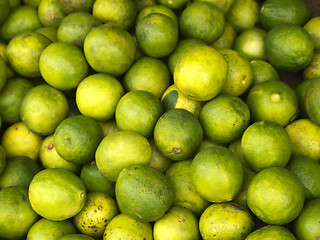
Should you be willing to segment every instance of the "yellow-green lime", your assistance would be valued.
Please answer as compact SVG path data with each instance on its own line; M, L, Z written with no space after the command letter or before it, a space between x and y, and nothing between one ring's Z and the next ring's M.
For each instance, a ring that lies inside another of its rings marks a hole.
M98 121L98 122L101 127L103 131L103 136L105 137L110 134L116 132L120 130L118 127L114 118L111 119L107 121Z
M93 240L95 239L89 236L84 234L75 233L77 234L71 234L65 235L58 239L59 240Z
M161 218L169 209L172 203L173 203L174 193L172 185L168 177L161 172L146 165L134 164L128 167L123 169L119 175L115 186L115 190L118 206L120 211L138 220L146 222L153 222Z
M160 4L165 6L175 11L177 11L185 8L189 2L188 0L158 0L157 2Z
M220 95L209 101L205 103L200 113L199 120L203 129L205 137L211 141L217 143L229 143L236 140L240 138L246 129L249 125L250 121L250 112L248 107L246 103L241 99L239 97L227 94L220 94Z
M6 155L4 150L2 146L0 144L0 177L3 172L6 166Z
M235 1L236 0L221 0L223 1L219 0L193 0L194 2L198 1L207 2L211 3L215 5L225 14L227 13Z
M49 169L45 169L37 173L33 178L29 186L29 197L31 205L35 212L41 216L49 220L60 221L65 220L74 216L79 212L80 212L84 205L86 200L86 189L81 179L75 174L69 170L58 168L53 168Z
M202 213L210 204L210 202L203 198L199 195L191 181L190 172L190 168L193 160L186 160L184 161L176 162L172 164L166 172L166 176L168 177L172 184L174 193L173 206L180 207L190 210L195 216L199 217Z
M40 170L40 166L32 159L28 157L23 156L19 156L17 157L11 158L6 161L6 165L4 170L0 176L0 188L4 188L12 186L19 186L23 187L28 188L31 181L35 174L39 172Z
M153 6L157 4L157 1L155 0L134 0L138 13L139 13L144 9L150 6Z
M197 152L197 153L205 149L209 148L213 146L220 146L227 147L228 145L229 144L218 143L211 141L206 138L205 137L202 141L200 146Z
M214 47L214 48L219 50L224 49L233 49L235 40L236 40L238 35L237 33L229 22L226 21L225 24L224 32L222 34L218 39L210 44L210 46Z
M127 92L119 101L116 107L115 114L115 119L118 127L122 130L137 132L147 138L150 138L153 134L154 127L160 117L163 113L163 109L162 105L160 101L156 96L149 92L144 90L132 90L134 91Z
M16 186L9 187L0 189L0 210L1 214L0 223L0 237L4 239L17 239L24 238L27 234L29 230L32 226L39 218L38 214L34 211L30 203L28 196L28 188Z
M232 239L243 239L252 231L254 226L254 222L252 214L246 209L239 205L235 203L212 203L209 207L205 209L199 220L199 228L201 236L204 240L219 239L225 240Z
M198 220L194 214L190 210L180 207L172 207L164 216L157 220L154 224L153 230L154 240L165 240L163 239L170 240L180 239L189 240L200 239L200 235L198 227Z
M247 203L250 209L259 219L268 224L283 225L287 224L294 220L300 213L303 208L305 199L303 185L295 174L286 168L278 167L269 167L259 172L251 181L248 187L247 194Z
M308 87L309 83L314 79L306 79L297 84L296 88L295 86L295 91L297 94L299 101L299 114L298 118L309 118L309 117L306 111L305 99L306 95L306 91Z
M83 115L77 115L65 119L58 125L54 133L53 140L57 153L64 159L68 161L73 163L80 164L88 163L94 160L96 150L101 141L103 137L102 129L98 123L98 122L91 118Z
M320 30L319 26L320 20L320 16L316 16L314 17L313 17L303 26L306 31L310 34L314 42L314 46L316 50L320 49Z
M10 158L20 156L26 156L36 161L39 157L39 153L43 139L42 137L37 134L30 131L23 122L18 122L9 126L5 129L1 138L1 146L2 146L7 158Z
M57 0L58 5L63 12L67 14L69 14L75 12L91 12L94 2L94 0Z
M147 165L150 163L152 155L152 150L150 145L147 139L142 135L136 132L130 131L123 131L123 130L111 134L103 138L103 139L97 148L95 154L96 163L99 170L105 177L111 181L116 182L117 179L120 173L124 168L128 167L133 164L142 164Z
M200 196L209 201L217 203L230 201L235 198L242 188L244 176L243 168L240 159L231 151L225 147L219 146L213 146L201 151L195 156L190 167L190 175L193 186Z
M119 80L111 75L104 73L95 73L83 79L79 84L76 90L76 103L79 110L83 115L91 117L98 121L105 121L110 120L114 118L115 114L116 107L120 99L124 94L124 90Z
M258 60L254 60L250 61L250 63L253 73L253 77L252 82L250 87L251 87L261 82L263 82L271 80L280 80L280 77L278 72L270 63L265 60L261 60L257 59Z
M42 27L35 30L34 32L40 33L46 37L50 40L52 41L50 42L54 42L58 41L57 34L57 27L49 26L45 27Z
M232 142L227 145L228 149L235 153L239 158L244 167L249 167L250 169L250 167L244 156L243 150L241 142L241 138L238 139Z
M5 61L1 55L0 58L0 90L2 90L7 81L8 75L7 70L7 66Z
M303 76L303 79L306 80L315 78L319 78L320 76L320 51L318 50L317 49L314 53L313 57L309 65L308 65L304 68L302 72Z
M166 157L170 159L175 161L186 160L192 158L196 153L201 144L203 137L203 130L201 125L199 121L193 114L188 111L184 109L171 109L163 114L159 119L156 124L154 130L154 140L156 145L161 153Z
M149 139L149 141L152 151L152 155L151 160L149 164L149 166L162 172L163 173L167 173L165 172L169 169L173 162L169 159L161 154L155 143L153 138Z
M27 92L22 100L20 107L20 116L23 123L31 130L41 135L49 135L53 133L62 120L66 118L69 111L69 105L65 95L57 89L46 84L42 84L32 88Z
M152 227L150 223L148 222L143 222L138 220L123 213L120 213L110 221L105 230L103 236L103 240L109 240L128 239L133 238L137 240L153 240L153 236Z
M194 100L201 101L207 101L213 98L219 94L222 90L226 81L227 75L227 63L222 54L217 50L209 46L200 46L186 52L179 60L176 66L173 74L173 78L174 82L181 93L190 98Z
M50 85L60 90L70 90L76 88L80 81L87 76L88 72L88 64L84 55L82 51L77 47L71 43L67 43L58 41L52 43L44 50L40 56L39 63L40 71L41 75L46 82Z
M92 192L87 194L86 202L82 209L78 214L73 217L73 221L75 226L79 231L81 233L96 239L102 237L103 234L106 227L109 223L111 219L118 215L118 208L115 200L110 196L104 193L98 192Z
M320 77L319 77L311 80L306 89L305 96L305 108L308 116L312 121L318 125L320 124L320 112L316 106L318 106L320 102L320 96L319 92L320 86Z
M71 220L67 219L66 220L58 221L49 220L45 218L41 218L41 219L34 223L31 228L30 228L26 237L26 240L55 240L65 235L78 233L77 232L77 231Z
M66 15L58 5L58 0L41 0L38 7L38 16L40 21L43 26L52 27L58 27L60 24L62 20Z
M283 126L285 126L291 122L296 119L299 111L299 102L298 97L296 93L292 87L288 84L282 81L274 80L270 80L257 84L250 89L246 98L246 102L250 110L251 116L251 121L264 121L262 120L272 121L276 122Z
M289 162L292 151L292 146L290 138L284 127L277 123L272 121L259 121L250 125L245 131L242 136L241 141L242 148L244 156L247 162L251 168L257 172L261 171L263 169L276 166L281 167L285 167L288 162Z
M296 240L296 238L291 231L287 228L283 226L275 225L266 225L266 226L259 228L251 232L245 239L248 240L262 240L260 239L269 240Z
M209 44L219 39L222 35L224 31L225 25L225 18L223 12L216 5L206 1L194 1L185 8L183 10L180 17L179 26L181 34L185 38L193 38L202 40L208 44Z
M135 90L143 90L147 91L151 93L155 96L160 99L165 90L170 86L171 80L171 75L169 70L167 66L164 62L159 59L153 58L147 56L143 56L136 61L124 75L123 84L124 87L127 92Z

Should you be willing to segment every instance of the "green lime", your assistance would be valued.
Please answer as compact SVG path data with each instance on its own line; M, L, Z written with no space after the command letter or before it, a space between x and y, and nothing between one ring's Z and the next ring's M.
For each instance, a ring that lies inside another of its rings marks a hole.
M8 75L7 70L7 66L5 60L0 55L0 90L2 90L7 81Z
M310 34L314 42L314 45L316 50L320 49L320 30L319 26L320 20L320 16L316 16L314 17L313 17L303 26L306 31Z
M320 51L318 50L316 51L315 51L312 59L309 65L308 65L304 68L302 72L303 74L303 79L306 80L315 78L319 78L320 76Z
M306 91L310 82L313 80L311 79L307 79L305 80L304 80L298 84L297 85L295 88L295 90L297 94L299 101L299 118L309 118L308 113L307 115L306 107L305 103L306 103L305 99L306 95Z
M68 14L75 12L91 12L94 2L94 0L57 0L58 5L62 11Z
M153 138L149 139L149 141L152 151L152 156L150 161L149 166L162 172L162 173L166 173L166 172L172 164L173 162L169 159L161 154L155 143Z
M112 120L104 121L98 121L98 122L101 127L102 128L104 137L105 137L112 133L116 132L120 130L116 124L116 122L114 118L110 119Z
M192 0L195 1L199 1L208 2L214 4L225 14L228 12L235 1L236 0Z
M66 15L58 5L58 0L41 0L38 7L38 15L39 19L43 26L52 27L58 27L60 24L62 20Z
M237 39L237 33L229 22L225 22L225 26L224 31L220 37L215 41L210 44L210 46L214 47L214 48L219 50L226 49L233 49L235 40Z
M269 225L262 227L255 230L249 234L246 238L246 240L262 240L260 239L269 240L296 240L295 236L285 227L284 226L272 225Z
M259 60L254 60L250 61L250 63L253 73L253 79L250 87L254 87L253 86L258 84L259 83L271 80L280 80L280 77L278 71L268 62L264 60L261 60L257 59Z
M189 0L158 0L157 2L162 5L167 7L175 11L181 10L185 8L189 2Z
M35 32L39 33L43 35L53 42L54 42L58 41L57 32L57 27L49 26L45 27L42 27L35 30Z
M0 24L5 21L9 14L10 10L10 5L9 0L3 0L0 4L1 7L0 8L1 9L0 12Z
M7 162L6 158L6 155L4 150L2 146L0 144L0 177L3 172L6 166L6 160Z
M150 6L153 6L157 4L156 0L134 0L138 13L139 13L144 9Z
M312 121L318 125L320 124L320 112L317 107L320 101L320 94L318 93L320 88L320 77L319 77L311 80L306 89L305 96L305 108L308 116Z
M95 239L87 235L81 234L75 233L77 234L71 234L65 235L58 239L59 240L93 240Z

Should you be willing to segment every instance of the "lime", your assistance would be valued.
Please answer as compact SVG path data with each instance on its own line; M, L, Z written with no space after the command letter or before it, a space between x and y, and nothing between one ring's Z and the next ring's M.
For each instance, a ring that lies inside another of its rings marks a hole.
M0 177L3 172L6 166L6 155L4 150L2 146L0 146Z
M201 235L204 240L215 239L220 239L224 240L231 239L244 239L253 229L254 223L252 215L248 210L235 203L212 203L209 207L205 209L199 220L199 228Z
M42 84L44 85L39 85L32 88L26 93L21 103L20 108L20 115L21 119L28 128L34 132L43 135L49 135L53 133L62 120L66 118L69 110L69 106L66 98L64 94L60 91L46 84Z
M53 140L57 153L63 158L68 161L73 163L80 164L88 163L94 160L95 152L103 137L103 133L101 128L97 121L89 117L81 115L77 115L65 119L59 124L54 133Z
M106 227L109 223L111 219L118 215L118 208L116 203L114 199L108 195L104 193L98 192L93 192L87 194L86 202L82 209L78 214L73 217L73 221L75 226L81 233L96 239L102 237L103 234Z
M285 24L283 25L279 25L271 29L267 34L265 38L265 52L267 60L278 70L281 70L289 72L297 72L305 68L312 60L314 52L314 44L312 39L310 35L303 27L296 25Z
M259 60L254 60L250 61L250 63L253 73L253 77L252 82L250 87L254 87L253 86L258 84L259 83L271 80L280 80L280 77L278 71L268 62L264 60L261 60L257 59Z
M107 121L98 121L98 122L101 127L102 128L104 137L105 137L112 133L116 132L120 130L116 124L116 122L114 118L111 119Z
M93 240L95 239L91 237L83 234L67 234L69 235L65 235L58 239L59 240Z
M149 138L149 143L151 147L152 151L152 155L151 160L149 164L149 166L162 172L163 173L165 173L171 165L173 162L169 159L165 157L161 154L154 141L152 137L150 140Z
M156 123L160 117L163 113L163 108L160 101L156 96L149 92L144 90L134 90L125 94L119 101L116 107L115 118L117 125L121 130L132 131L136 132L142 135L147 138L151 137Z
M173 206L180 207L190 210L195 216L199 217L206 208L211 204L206 200L199 195L196 190L191 181L190 172L190 168L193 160L186 160L184 161L176 162L171 165L165 174L169 179L172 184L174 193Z
M103 236L103 240L109 240L128 239L133 238L137 240L153 240L153 236L152 227L150 223L137 220L136 219L125 214L121 213L112 219L106 228Z
M139 13L144 9L150 6L153 6L157 4L157 1L155 0L134 0L137 10Z
M222 90L224 86L227 76L227 62L219 51L209 46L199 46L185 53L179 60L176 66L173 74L173 78L174 82L181 93L190 98L194 100L201 101L207 101L213 98L219 94Z
M251 211L261 220L268 224L282 225L287 224L294 220L300 213L303 207L305 198L304 197L304 192L303 185L293 172L285 168L279 167L269 167L261 171L253 178L248 187L247 194L247 203Z
M204 1L195 1L184 8L181 14L179 23L181 35L185 38L193 38L202 40L208 44L209 44L219 39L222 35L224 31L225 25L225 20L223 12L214 4Z
M198 227L198 220L190 210L180 207L172 207L164 216L157 220L154 224L153 230L154 240L158 240L165 239L170 240L181 239L188 240L199 239L200 235Z
M318 125L320 124L320 112L316 106L318 106L320 99L320 95L318 92L320 88L320 77L314 79L312 79L308 85L306 89L305 96L305 108L308 116L312 121Z
M87 76L88 70L88 63L87 63L83 53L79 48L72 44L58 41L51 44L43 51L40 57L39 62L40 72L44 80L50 85L60 90L70 90L76 88L82 79Z
M227 94L220 94L220 95L209 101L204 105L199 116L199 120L203 128L204 134L206 138L213 142L218 143L229 143L236 140L240 138L246 129L249 125L250 117L250 112L248 107L246 103L242 100L239 97Z
M269 240L296 240L295 236L285 227L284 226L272 225L269 225L262 227L255 230L249 234L246 238L246 240L262 240L260 239Z
M7 67L5 60L0 55L0 90L2 90L4 86L7 81L8 76Z
M75 234L77 231L75 227L72 222L68 219L60 221L56 221L50 220L43 218L41 218L41 219L34 223L31 228L30 228L26 237L26 240L56 240L65 235L71 234Z
M69 170L57 168L50 169L45 169L37 173L32 180L29 187L29 197L32 208L41 216L49 220L60 221L65 220L75 215L80 212L84 205L86 200L86 190L84 184L78 176Z
M166 212L172 204L174 195L173 189L169 178L159 171L152 168L146 165L133 164L121 171L117 180L115 187L116 197L118 205L120 211L138 220L146 222L152 222L161 218Z
M134 41L132 37L129 32L122 28L111 22L99 26L94 28L89 32L85 38L84 43L83 49L86 59L91 67L97 72L101 72L110 74L114 76L118 76L126 72L133 63L135 59L136 53L136 46Z
M37 214L33 209L30 204L28 197L28 189L23 187L16 186L9 187L0 189L0 210L1 214L0 223L0 237L6 239L19 239L25 237L32 226L39 218Z
M305 99L306 95L306 91L308 87L309 83L314 79L308 79L304 80L298 84L297 85L295 88L295 90L297 94L299 101L299 118L309 118L308 114L307 113L305 103L306 103Z
M314 46L316 50L320 49L320 30L319 26L320 20L320 16L315 16L317 17L313 17L303 26L306 31L310 34L314 42Z
M67 14L69 14L75 12L90 12L92 11L92 7L94 3L94 0L57 0L58 4L58 5L62 10L64 12Z
M199 148L203 138L203 130L201 125L199 121L193 114L188 111L184 109L173 109L166 112L160 117L155 126L154 131L154 140L156 145L162 154L166 157L172 160L176 161L185 160L190 158L194 156Z
M95 152L96 163L99 170L109 181L116 182L117 179L120 173L124 168L129 166L133 164L143 164L148 165L150 162L152 154L152 150L150 145L147 139L139 133L131 131L118 131L107 136L102 140Z
M38 15L39 19L43 26L58 27L60 24L62 20L66 15L58 5L58 0L41 0L38 7Z
M210 44L210 46L214 47L214 48L219 50L226 49L233 49L234 45L234 43L237 37L237 33L229 22L225 22L225 26L224 31L220 37L215 41Z
M126 91L140 90L144 90L150 92L155 96L160 99L165 90L170 86L171 80L171 75L167 66L164 62L159 59L153 58L147 56L143 56L136 61L129 69L124 76L123 85Z
M191 181L194 187L201 197L211 202L217 202L215 203L230 201L235 198L242 188L244 176L243 168L239 158L233 152L226 148L221 146L213 146L201 151L195 156L190 167Z
M83 115L91 117L98 121L105 121L113 119L115 115L116 107L120 99L124 94L124 90L119 80L112 76L108 74L102 73L95 73L83 79L79 84L76 90L76 103L79 110Z
M54 42L58 41L57 34L57 27L49 26L45 27L43 27L39 28L34 31L35 32L39 33L43 35L53 42Z
M236 0L192 0L195 1L199 1L208 2L214 4L225 14L228 12L235 1Z
M0 3L1 8L0 6L1 11L0 9L1 12L0 17L1 15L0 20L0 24L5 21L9 14L10 10L10 5L9 0L5 0Z
M320 51L318 50L319 51L315 51L312 59L309 65L308 65L304 68L302 74L303 72L303 79L308 80L308 79L319 78L320 76Z
M243 151L242 145L241 142L241 138L238 139L232 142L227 145L228 149L235 153L239 158L244 167L246 167L250 168L249 164L248 163L245 158Z
M241 143L244 156L247 162L251 168L257 172L261 171L263 169L276 166L281 167L285 167L288 162L289 162L292 150L292 147L290 138L284 127L279 124L275 122L269 121L259 121L250 125L245 131L241 139Z

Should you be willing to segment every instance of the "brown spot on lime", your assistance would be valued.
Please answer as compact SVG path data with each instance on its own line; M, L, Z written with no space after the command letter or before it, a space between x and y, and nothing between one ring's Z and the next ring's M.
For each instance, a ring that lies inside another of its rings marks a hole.
M51 142L48 146L48 150L52 150L54 148L54 144L52 143Z
M85 197L85 193L83 192L80 193L80 198L84 198Z
M172 150L172 152L176 154L180 154L182 151L182 149L177 147L174 147Z
M98 210L102 210L102 206L100 204L98 207Z

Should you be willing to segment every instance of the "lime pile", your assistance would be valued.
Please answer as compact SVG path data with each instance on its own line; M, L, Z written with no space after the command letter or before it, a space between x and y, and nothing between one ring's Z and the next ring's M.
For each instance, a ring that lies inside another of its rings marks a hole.
M0 240L116 240L123 239L146 240L253 240L257 239L288 240L320 240L320 59L320 3L315 0L75 0L0 0Z

